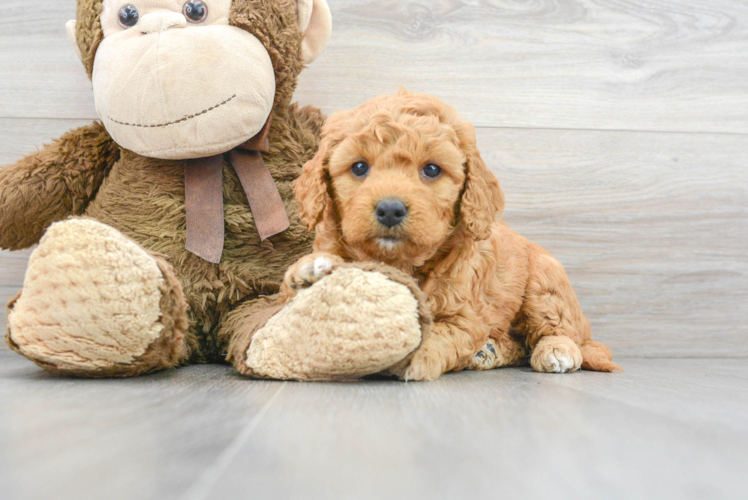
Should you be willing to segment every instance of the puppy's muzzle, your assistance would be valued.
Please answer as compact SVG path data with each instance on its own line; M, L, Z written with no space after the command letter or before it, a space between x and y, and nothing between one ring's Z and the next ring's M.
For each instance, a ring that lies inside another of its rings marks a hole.
M406 218L408 213L407 207L403 201L395 198L387 198L380 201L377 205L375 211L378 222L388 228L392 228L397 226L403 222Z

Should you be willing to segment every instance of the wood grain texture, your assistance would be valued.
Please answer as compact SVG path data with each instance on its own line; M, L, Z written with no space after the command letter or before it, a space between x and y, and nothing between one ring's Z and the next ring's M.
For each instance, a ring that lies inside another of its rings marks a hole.
M564 264L584 310L592 323L594 336L612 347L615 353L626 356L676 356L681 357L748 356L748 146L743 136L538 130L489 130L479 130L479 145L487 161L502 182L507 198L506 220L515 230L546 247Z
M618 356L748 356L748 216L748 152L746 135L708 132L748 132L748 60L733 55L748 52L748 4L737 1L588 1L558 0L453 2L411 2L330 0L336 26L329 51L304 74L296 97L329 110L354 106L370 96L391 91L402 81L415 90L435 92L457 107L465 118L490 127L479 128L480 147L504 185L508 201L507 219L516 230L547 247L564 263L598 338L610 344ZM74 2L6 1L0 25L0 164L11 162L55 137L94 118L90 83L67 45L62 24L74 14ZM27 254L0 253L0 299L11 297L21 285ZM686 130L700 133L662 133L551 129L555 127Z
M280 498L434 499L475 498L642 498L690 498L696 492L708 498L740 498L746 481L740 467L747 463L746 402L748 394L744 386L732 393L740 409L732 414L732 427L721 426L706 409L711 403L724 404L727 390L720 386L734 377L712 371L716 361L669 360L660 367L658 361L629 360L621 376L584 373L563 377L550 377L518 369L447 376L433 384L390 385L386 382L344 387L333 385L288 385L224 472L215 479L205 495L184 498L223 498L249 484L257 496ZM642 399L655 400L657 391L649 391L659 383L663 374L669 375L670 399L643 406ZM745 363L732 360L730 374L745 373ZM646 387L639 394L618 388L635 384ZM607 388L596 392L586 389L595 383ZM721 395L716 398L709 394L713 389ZM299 406L309 411L288 411Z
M76 4L74 0L55 1L35 0L3 0L4 14L0 20L0 118L49 118L62 119L69 118L92 119L97 116L94 109L91 84L66 37L65 24L69 19L75 19Z
M196 366L131 380L79 380L49 376L26 360L0 349L0 497L11 499L160 499L201 500L206 498L343 499L393 498L410 500L474 497L615 499L710 498L743 498L748 461L748 366L744 360L623 360L624 373L604 374L586 372L564 375L536 374L524 368L450 374L433 383L402 383L382 380L357 383L282 383L251 380L234 375L229 367Z
M583 308L592 323L595 338L609 344L617 356L671 357L748 357L748 217L748 150L745 137L738 135L506 129L478 129L478 143L484 157L501 181L508 200L505 219L515 230L546 247L565 265ZM35 144L79 123L53 121L28 122L12 134L8 143L0 137L0 149L31 150ZM0 299L10 298L21 286L28 252L18 254L0 253Z
M16 119L0 118L0 167L18 160L24 156L35 152L70 130L90 124L92 120L62 119Z
M564 263L597 338L611 345L626 372L611 375L585 372L561 376L535 374L525 368L450 375L427 385L372 380L355 384L300 384L254 381L237 376L228 366L195 366L132 380L79 380L54 377L0 345L0 499L107 499L300 498L460 498L464 497L581 498L742 498L748 461L748 367L745 359L693 359L695 357L748 357L748 71L748 3L742 0L329 0L336 26L329 50L303 74L296 98L329 112L405 86L412 90L437 93L478 126L479 147L507 193L506 220L519 232L545 246ZM3 0L0 21L0 165L14 161L66 131L96 119L90 85L65 38L64 23L75 16L75 0ZM0 252L0 301L6 302L22 285L28 252ZM690 359L635 359L630 357L686 357ZM0 307L0 333L6 314Z
M0 357L0 497L4 499L93 499L97 498L140 499L162 499L175 498L220 455L242 429L260 417L280 387L278 383L245 380L233 374L228 367L204 366L184 369L136 379L101 381L59 378L47 374L10 351L1 349Z
M748 52L748 5L742 0L546 0L412 1L390 0L329 0L335 27L329 50L302 75L298 100L320 106L326 111L355 106L376 95L394 92L401 84L415 91L431 92L461 106L467 118L480 126L731 132L748 133L745 111L748 107L748 58L739 56ZM65 38L63 23L74 16L74 1L4 0L4 15L0 23L0 117L95 118L90 85Z
M480 126L679 131L748 132L745 110L748 106L748 58L732 56L748 53L748 4L741 0L541 0L413 1L385 0L331 1L336 29L329 51L302 76L300 97L327 110L352 107L376 95L393 92L399 84L415 91L433 93L459 105L468 119Z

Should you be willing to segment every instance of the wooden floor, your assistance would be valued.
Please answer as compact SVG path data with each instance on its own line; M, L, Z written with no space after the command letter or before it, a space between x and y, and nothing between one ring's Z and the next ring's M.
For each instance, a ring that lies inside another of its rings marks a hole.
M446 498L711 499L748 498L748 141L748 3L744 0L329 0L335 28L328 51L302 75L295 98L328 112L357 106L368 98L405 88L439 95L478 127L478 147L505 187L508 224L550 250L565 266L597 338L611 346L627 372L609 375L586 372L562 376L539 375L524 369L455 374L426 385L374 380L358 384L297 384L245 380L223 366L197 366L135 380L101 381L54 378L0 346L0 500L270 498L287 499ZM2 0L0 23L0 165L11 163L70 129L96 120L90 83L66 40L64 23L75 16L75 0ZM0 301L6 301L21 288L29 251L0 253Z
M748 67L748 3L744 0L506 0L476 1L328 0L334 19L333 37L327 51L303 73L295 96L300 103L317 105L327 112L354 107L376 95L395 92L399 86L439 95L478 127L478 147L502 183L507 199L506 220L513 228L549 249L565 266L597 338L609 344L618 355L641 357L748 357ZM70 129L96 120L90 83L65 38L64 23L75 16L75 0L3 0L0 21L0 165L10 163ZM27 253L0 252L0 300L7 300L21 288Z
M697 499L745 498L748 481L748 367L746 360L625 359L621 363L627 372L612 375L586 372L564 375L537 374L525 368L451 374L433 383L397 383L385 380L346 384L290 383L246 380L223 366L196 366L134 380L106 381L55 378L5 350L0 353L0 499L26 500L266 498L281 499L458 499L462 498Z

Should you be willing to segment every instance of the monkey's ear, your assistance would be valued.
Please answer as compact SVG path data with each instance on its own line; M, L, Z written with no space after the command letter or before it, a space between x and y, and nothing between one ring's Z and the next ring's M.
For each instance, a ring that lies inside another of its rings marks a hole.
M330 10L327 4L326 0L297 0L297 7L299 26L304 35L302 42L302 60L304 64L309 64L315 60L325 49L331 36L332 22Z
M76 20L71 20L66 23L66 31L68 39L79 59L82 60L81 50L77 42L76 32L77 24Z

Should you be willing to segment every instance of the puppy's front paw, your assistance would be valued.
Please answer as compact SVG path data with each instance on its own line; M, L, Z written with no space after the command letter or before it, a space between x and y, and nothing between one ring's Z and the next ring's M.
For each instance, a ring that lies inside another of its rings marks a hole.
M431 355L425 350L421 349L416 352L411 360L407 369L402 377L404 381L432 381L438 378L445 371L443 362L437 357Z
M549 373L564 373L577 371L581 367L582 361L582 354L580 349L574 341L568 337L562 336L546 336L541 339L533 350L530 362L531 366L535 371Z
M343 261L338 257L330 254L322 253L316 253L303 257L292 266L288 270L284 279L284 288L290 292L309 287L332 272L335 264Z
M489 339L487 343L474 355L469 366L469 369L474 370L489 370L499 366L498 345L494 339Z

